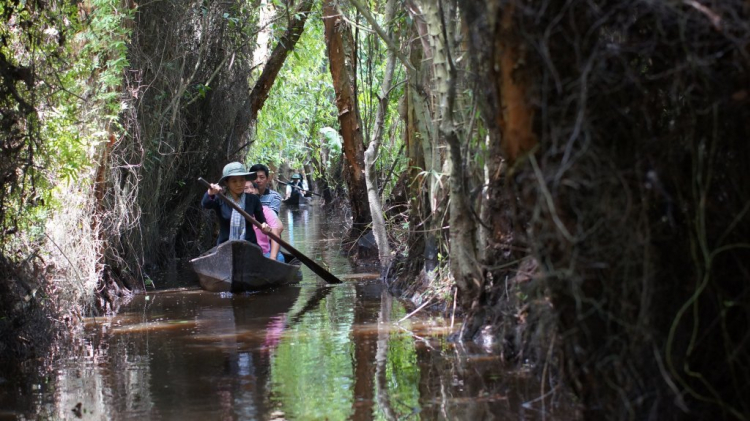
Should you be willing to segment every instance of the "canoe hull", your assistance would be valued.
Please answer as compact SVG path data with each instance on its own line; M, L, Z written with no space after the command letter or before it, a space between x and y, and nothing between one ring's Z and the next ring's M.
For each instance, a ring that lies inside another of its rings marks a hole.
M232 292L251 291L295 283L301 280L300 262L286 253L285 257L289 263L282 263L264 257L259 246L243 240L226 242L195 259L190 261L192 267L197 274L202 288L208 291L217 292Z
M296 196L291 196L291 197L282 201L285 205L295 207L295 206L299 206L306 205L308 201L310 199L304 196L300 195L294 195Z

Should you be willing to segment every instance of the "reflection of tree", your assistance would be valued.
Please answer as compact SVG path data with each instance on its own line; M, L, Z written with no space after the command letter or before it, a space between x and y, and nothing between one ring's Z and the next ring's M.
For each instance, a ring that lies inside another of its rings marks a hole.
M99 325L96 329L101 329L100 334L95 334L91 340L87 340L80 344L79 350L83 355L70 361L63 369L58 371L55 388L64 392L59 394L56 411L57 415L51 415L49 419L56 419L62 415L64 419L74 419L72 409L78 405L82 413L107 415L121 413L147 412L153 410L151 383L151 372L147 370L135 370L131 368L148 364L149 344L129 334L120 334L111 330L111 326L106 327Z
M88 341L81 344L79 358L72 359L59 373L55 386L58 397L51 419L73 419L72 409L80 402L82 412L106 419L147 414L152 418L177 419L184 417L193 419L204 413L207 419L259 419L269 413L270 369L273 353L268 350L283 342L284 321L289 319L285 313L295 304L300 292L300 287L289 287L257 294L225 296L205 293L152 294L142 314L135 315L124 312L117 318L89 327ZM269 337L277 338L276 344L265 343Z
M353 310L356 304L356 294L352 285L343 284L330 288L316 289L309 297L307 304L303 305L297 316L290 315L285 337L275 350L271 366L271 396L278 408L282 409L288 419L350 419L352 406L352 340L350 334L353 321Z
M376 358L376 380L377 388L376 392L377 406L384 414L387 420L393 420L398 419L391 406L386 372L387 366L388 347L391 325L390 327L393 297L385 289L381 294L381 306L378 321L378 334Z
M373 404L375 380L373 367L377 348L377 342L374 337L376 332L367 328L373 324L372 315L368 308L360 304L355 306L353 331L354 339L354 373L355 377L354 390L354 411L353 420L368 420L372 419L374 409ZM355 286L357 297L363 297L367 294L362 285L358 284Z
M289 318L289 325L293 325L299 322L305 314L312 310L316 308L325 297L329 295L332 290L331 286L323 285L315 289L314 293L310 294L306 300L304 306L300 309L291 314Z

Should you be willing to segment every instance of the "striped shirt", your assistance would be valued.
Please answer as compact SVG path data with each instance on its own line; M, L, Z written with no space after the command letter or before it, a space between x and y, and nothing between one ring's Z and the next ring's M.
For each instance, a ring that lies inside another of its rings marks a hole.
M282 201L282 197L279 193L275 191L270 189L266 189L266 192L262 195L260 195L260 198L262 205L271 209L277 214L279 213Z

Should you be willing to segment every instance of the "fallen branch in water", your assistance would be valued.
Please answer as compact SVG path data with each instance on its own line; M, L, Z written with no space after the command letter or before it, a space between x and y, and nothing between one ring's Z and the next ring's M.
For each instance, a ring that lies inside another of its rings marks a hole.
M402 318L396 323L400 323L405 320L409 318L418 312L426 306L432 301L432 298L430 298L421 305L416 309Z

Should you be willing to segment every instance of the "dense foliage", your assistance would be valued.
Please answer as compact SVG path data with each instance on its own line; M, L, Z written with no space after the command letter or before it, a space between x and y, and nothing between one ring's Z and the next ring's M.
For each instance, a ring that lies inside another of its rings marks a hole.
M119 114L122 108L120 93L123 72L128 63L125 57L129 14L128 9L110 1L91 1L84 7L69 1L13 1L0 4L0 120L2 127L0 170L0 270L3 274L0 289L2 320L1 337L16 331L32 339L25 341L3 341L2 353L12 352L20 356L32 351L42 352L45 337L49 339L50 313L74 311L75 304L91 305L99 274L96 225L85 222L95 207L91 194L101 146L119 131ZM68 316L58 316L58 321L69 320Z
M336 134L337 120L334 91L331 85L331 77L326 58L323 28L320 11L316 10L308 20L304 34L283 67L266 103L259 114L253 146L249 151L247 159L249 163L263 162L274 168L300 170L311 167L313 177L324 179L330 185L342 184L341 177L329 172L340 157L341 140ZM365 125L363 129L367 136L372 136L378 90L385 63L386 49L375 34L363 31L360 42L359 95L364 111ZM378 162L379 174L387 184L386 196L394 184L395 176L388 177L389 171L399 174L406 162L396 162L401 145L400 130L397 109L401 90L398 86L391 95L391 112L385 128L388 134L382 158ZM394 171L390 171L393 164L398 165ZM285 178L289 174L279 174Z
M300 168L309 162L311 156L316 152L313 148L318 146L318 130L323 127L335 125L336 120L332 89L325 59L322 27L318 10L308 21L304 34L283 67L264 107L259 114L255 141L248 157L249 162L264 162L277 167L284 163L293 168Z
M97 146L107 140L106 129L117 130L121 103L118 92L122 83L122 74L128 62L125 57L128 28L122 24L128 19L127 11L118 9L108 1L92 2L90 8L79 10L73 2L62 1L11 2L0 7L2 14L2 45L0 51L3 69L2 114L4 143L2 164L0 222L5 233L24 232L44 222L46 211L59 205L59 199L51 190L59 183L63 190L92 170ZM3 246L11 248L10 237L4 236ZM34 235L43 233L37 229Z

